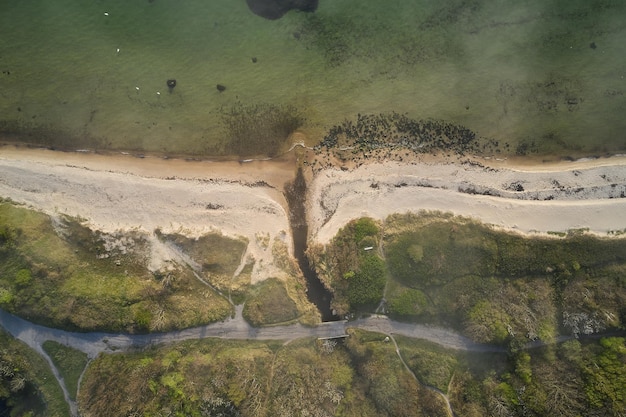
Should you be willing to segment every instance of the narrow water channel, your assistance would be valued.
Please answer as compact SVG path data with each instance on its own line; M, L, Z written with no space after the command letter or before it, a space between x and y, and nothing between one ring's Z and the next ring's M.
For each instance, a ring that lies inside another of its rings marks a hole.
M298 169L297 175L293 182L289 183L285 186L285 194L289 207L289 218L294 244L294 255L307 282L307 295L309 300L316 305L320 312L322 317L322 321L332 321L340 319L332 311L330 304L333 295L326 289L315 272L311 267L306 256L308 231L308 227L306 219L306 182L301 169Z

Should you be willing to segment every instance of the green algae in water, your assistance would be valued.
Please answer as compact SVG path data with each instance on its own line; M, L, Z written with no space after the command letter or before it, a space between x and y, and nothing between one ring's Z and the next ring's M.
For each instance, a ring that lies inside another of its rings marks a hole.
M0 131L17 134L22 140L72 148L104 148L208 155L242 153L240 132L254 131L255 126L233 129L229 116L241 109L293 109L298 127L316 143L330 127L362 114L398 111L416 119L438 119L468 127L479 135L511 144L510 150L531 149L539 153L591 153L624 151L626 92L626 4L620 0L524 1L511 4L482 0L426 1L321 1L315 13L290 12L275 22L251 14L244 1L95 1L61 0L53 2L5 0L0 6ZM284 140L287 130L276 129L277 141ZM177 79L177 86L169 91L167 79ZM251 134L250 154L259 148ZM215 87L219 84L227 88L221 92Z

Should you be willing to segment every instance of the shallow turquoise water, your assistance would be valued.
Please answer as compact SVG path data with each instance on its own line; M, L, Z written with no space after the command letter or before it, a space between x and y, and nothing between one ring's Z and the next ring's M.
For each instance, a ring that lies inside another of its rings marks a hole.
M626 150L626 1L515 1L477 0L440 2L432 0L322 0L316 13L290 12L280 20L267 21L249 12L244 0L157 0L153 1L2 0L0 8L0 129L27 138L76 148L93 146L184 153L223 153L230 136L224 115L241 106L281 106L307 117L302 129L315 142L331 126L358 113L405 112L416 119L435 118L465 125L482 136L510 143L513 150L520 142L541 153L586 153L619 152ZM169 93L166 80L175 77L178 85ZM224 92L217 91L216 84L227 86Z

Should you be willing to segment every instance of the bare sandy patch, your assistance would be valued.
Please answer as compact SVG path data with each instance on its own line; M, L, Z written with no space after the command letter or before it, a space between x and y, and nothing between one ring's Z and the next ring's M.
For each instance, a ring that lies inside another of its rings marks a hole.
M322 244L328 242L342 226L352 219L366 216L381 220L393 213L416 212L420 210L437 210L475 218L485 223L526 233L564 232L573 229L587 228L592 232L605 235L609 232L626 230L626 163L622 157L609 162L605 161L582 161L578 163L561 163L533 169L488 166L474 161L443 161L423 160L406 163L391 162L366 164L352 169L323 169L314 176L309 189L309 219L311 239Z
M0 196L31 206L52 216L63 214L84 219L90 228L108 233L132 230L143 232L150 236L153 250L152 269L171 261L179 261L173 253L162 246L154 236L154 230L159 229L165 233L179 233L189 237L198 237L209 232L218 232L230 237L245 237L249 243L246 255L256 261L252 275L253 282L281 274L281 270L274 265L271 248L274 239L291 239L286 206L282 193L282 186L293 174L293 162L278 161L268 170L263 162L244 164L175 161L126 157L106 157L101 155L18 150L10 153L3 147L0 156ZM260 235L269 236L269 245L257 240Z

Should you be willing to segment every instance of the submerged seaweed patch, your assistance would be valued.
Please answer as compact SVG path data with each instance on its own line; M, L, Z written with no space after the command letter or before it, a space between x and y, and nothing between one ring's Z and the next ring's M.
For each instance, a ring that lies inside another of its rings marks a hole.
M241 156L260 155L276 156L288 137L305 123L305 118L297 108L288 105L284 106L265 103L247 105L239 102L229 108L220 110L222 124L226 131L227 142L225 146L227 153L234 154Z
M356 121L346 119L341 124L331 127L323 139L315 148L319 153L322 149L345 150L350 150L354 153L359 153L383 150L406 150L418 153L430 152L438 150L449 150L460 154L479 151L479 138L476 133L465 127L444 121L434 120L418 120L412 119L405 115L393 112L385 114L358 115Z

